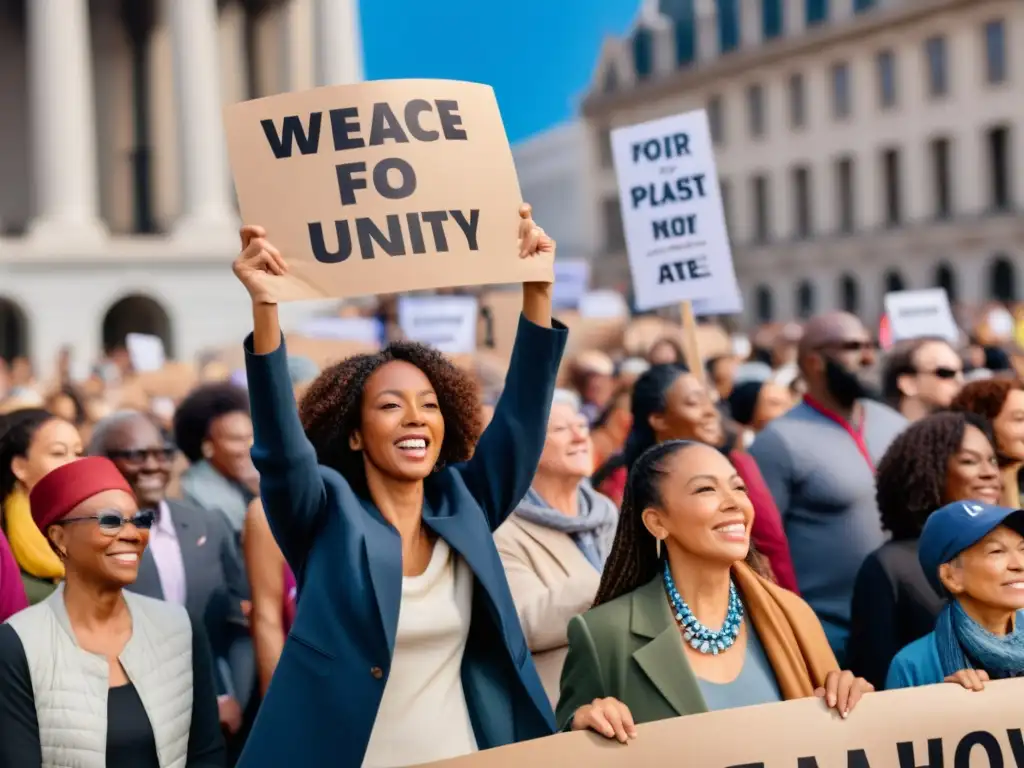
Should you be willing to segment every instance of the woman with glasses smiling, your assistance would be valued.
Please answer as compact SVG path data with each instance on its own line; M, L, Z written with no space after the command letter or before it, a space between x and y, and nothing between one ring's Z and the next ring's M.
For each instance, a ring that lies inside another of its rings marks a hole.
M61 466L42 478L29 495L33 519L65 566L65 580L48 599L12 617L0 630L0 765L22 768L55 768L72 764L80 768L164 768L185 765L202 768L224 765L224 747L218 721L212 660L202 628L192 626L183 607L132 594L123 589L135 580L154 517L152 510L140 511L130 486L108 458L90 457Z

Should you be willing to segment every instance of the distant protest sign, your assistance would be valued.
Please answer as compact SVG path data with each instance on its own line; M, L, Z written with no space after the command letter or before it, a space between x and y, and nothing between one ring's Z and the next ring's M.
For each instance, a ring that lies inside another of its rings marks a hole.
M398 324L406 339L429 345L446 354L470 354L475 352L479 309L477 298L470 296L404 296L399 298L398 309Z
M517 240L521 197L515 167L492 88L480 84L433 80L396 80L330 87L269 97L228 106L224 113L229 152L242 217L246 223L260 225L289 262L289 275L268 279L268 287L279 301L392 293L448 286L552 281L552 256L520 259ZM543 212L537 211L538 222L543 227Z
M553 306L557 309L574 309L578 307L581 299L589 290L591 272L590 267L590 262L585 259L564 259L560 258L555 260L554 267L555 278L552 298Z
M685 302L735 300L735 276L709 127L705 112L701 110L611 131L612 151L619 185L622 214L637 309L648 310Z
M733 709L640 725L637 737L626 745L583 732L563 734L431 764L435 768L500 768L582 766L589 768L660 768L677 765L698 768L1012 768L1024 765L1024 740L1020 704L1024 689L1024 679L989 683L984 692L971 692L952 684L867 694L846 720L826 710L822 701L813 698L762 706Z
M953 315L946 291L941 288L932 289L891 292L884 297L885 314L888 319L891 342L895 342L922 337L939 337L947 339L951 344L959 344L960 332Z

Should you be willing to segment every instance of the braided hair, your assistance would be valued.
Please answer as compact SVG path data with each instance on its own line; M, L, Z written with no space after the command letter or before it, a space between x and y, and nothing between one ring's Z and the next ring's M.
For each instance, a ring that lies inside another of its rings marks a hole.
M669 460L681 451L704 444L685 440L669 440L655 445L642 453L634 463L629 473L615 538L603 571L594 606L598 606L630 592L654 579L661 570L665 552L658 558L655 539L643 522L642 516L645 509L665 506L662 491L663 480L670 474ZM771 578L765 562L751 544L746 562L760 575Z
M43 425L57 418L51 412L41 408L28 408L18 410L0 417L0 504L6 499L17 487L17 480L12 469L12 464L15 458L26 456L34 436Z
M419 343L401 341L390 344L379 352L350 357L323 371L305 392L299 407L301 422L321 464L335 469L359 492L366 493L364 464L361 452L353 451L349 445L349 437L361 427L362 398L367 381L379 368L391 362L400 361L411 364L424 373L435 391L445 426L445 433L437 464L438 468L467 460L471 456L482 431L482 424L479 389L470 375L455 365L437 350Z
M656 437L650 423L650 417L665 410L667 406L666 396L669 390L679 377L690 372L685 366L674 364L661 364L653 366L637 379L634 386L631 403L633 423L624 448L623 457L625 468L630 469L640 456L656 443Z
M967 426L978 428L994 446L993 430L986 420L970 412L939 412L913 423L893 441L878 464L876 476L876 498L883 527L891 533L894 540L912 540L918 538L925 522L932 512L955 499L947 499L945 491L949 460L960 451Z

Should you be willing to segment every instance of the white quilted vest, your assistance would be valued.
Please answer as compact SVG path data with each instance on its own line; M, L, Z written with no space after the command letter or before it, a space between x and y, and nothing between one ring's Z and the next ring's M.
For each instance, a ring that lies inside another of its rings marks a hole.
M109 667L107 658L87 652L77 646L64 603L63 583L48 599L11 617L8 622L21 638L30 670L42 750L42 768L106 768L107 704L109 685ZM192 711L193 681L191 623L184 608L124 591L124 596L132 618L132 634L120 657L121 665L138 692L153 729L161 768L185 768Z

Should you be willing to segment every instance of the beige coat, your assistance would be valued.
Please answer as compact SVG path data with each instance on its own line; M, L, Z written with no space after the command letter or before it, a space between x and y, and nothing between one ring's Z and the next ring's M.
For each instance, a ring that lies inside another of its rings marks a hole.
M600 574L589 562L576 545L571 536L533 523L514 514L495 532L495 540L506 574L522 627L543 685L554 707L559 697L560 678L568 647L567 628L570 619L591 609L600 581Z

